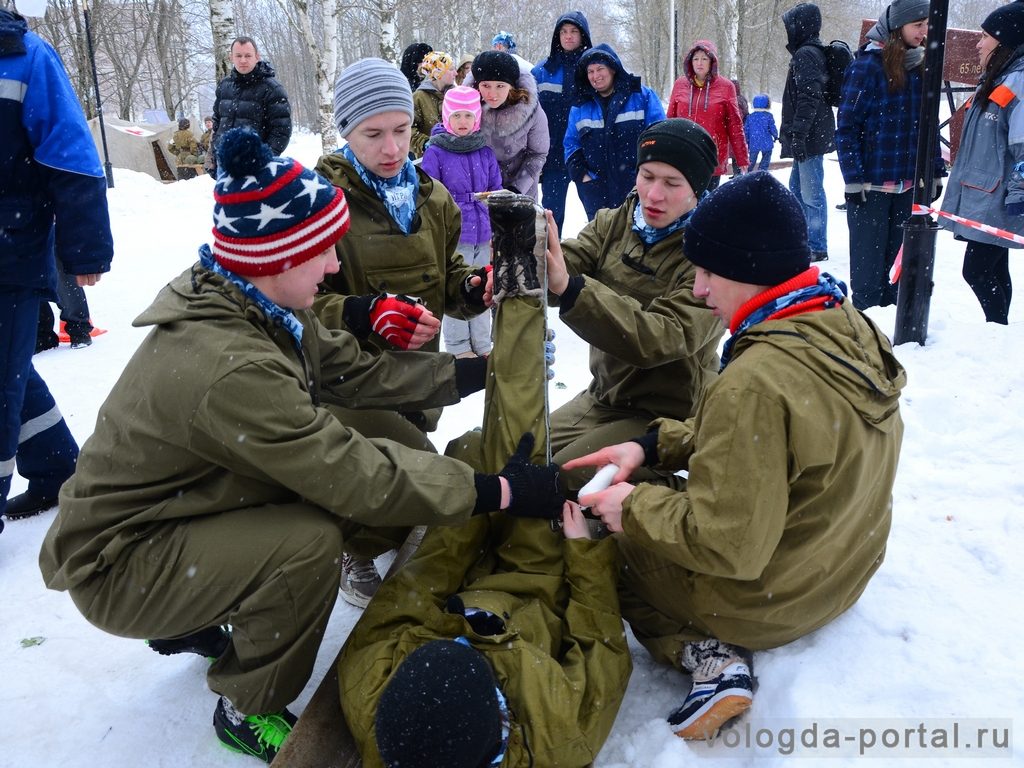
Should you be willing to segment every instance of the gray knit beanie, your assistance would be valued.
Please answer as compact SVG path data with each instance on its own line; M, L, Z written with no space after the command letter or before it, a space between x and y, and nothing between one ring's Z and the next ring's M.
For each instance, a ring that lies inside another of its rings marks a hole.
M930 11L930 0L894 0L886 10L889 30L895 31L906 24L928 18Z
M414 113L412 94L408 81L398 68L380 58L366 58L351 64L338 75L335 88L334 111L337 129L342 138L347 137L356 126L367 118L389 111L406 112L412 120Z

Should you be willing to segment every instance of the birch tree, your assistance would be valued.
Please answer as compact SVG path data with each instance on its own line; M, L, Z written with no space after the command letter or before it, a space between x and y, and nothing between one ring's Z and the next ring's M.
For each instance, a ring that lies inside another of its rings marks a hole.
M232 0L209 0L209 12L214 63L214 74L215 82L219 82L230 74L231 70L230 55L230 43L236 37L234 11Z
M326 154L333 151L337 144L333 105L333 93L337 70L337 42L341 12L338 0L294 0L290 3L293 13L289 13L289 7L281 0L277 3L288 16L290 22L301 35L312 57L317 99L316 131L320 133L322 153ZM319 35L313 31L313 16L319 20Z

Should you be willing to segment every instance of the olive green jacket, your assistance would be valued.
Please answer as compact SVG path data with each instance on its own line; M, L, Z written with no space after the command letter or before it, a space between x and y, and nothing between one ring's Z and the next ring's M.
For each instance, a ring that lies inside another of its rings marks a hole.
M691 416L700 396L714 378L720 365L716 349L723 333L722 325L693 293L696 269L683 253L681 231L648 248L632 229L633 211L639 200L634 190L619 208L602 210L575 238L561 242L569 274L586 276L585 285L571 309L561 312L560 318L590 345L591 394L603 405L639 412L653 418L664 416L683 420Z
M412 128L411 150L415 158L421 158L431 135L431 131L442 119L441 110L444 98L443 93L432 87L426 88L421 86L413 94L414 116Z
M378 700L399 664L415 649L432 640L464 637L486 657L507 700L512 722L504 768L532 766L579 768L592 764L611 729L632 670L615 592L616 554L613 540L563 540L542 520L512 520L501 513L475 517L462 528L431 528L418 552L402 569L384 583L349 636L339 660L340 693L343 710L367 768L382 767L373 731ZM485 610L503 619L503 631L495 635L478 634L463 615L446 611L446 603L455 595L465 607ZM564 560L564 573L538 573L536 554L520 567L514 559L517 552L535 551L539 547ZM498 548L492 539L508 535L499 529L515 526L511 543ZM516 535L530 537L529 544L514 544ZM501 563L498 555L513 560Z
M453 459L411 450L387 440L369 440L352 431L319 404L326 392L352 407L437 406L458 401L452 356L412 352L366 355L350 334L327 331L308 310L296 312L303 326L301 351L290 332L268 320L262 308L228 280L196 264L166 286L134 325L154 327L133 356L99 412L95 430L82 449L74 476L60 489L60 512L46 537L39 561L48 587L68 590L115 565L123 551L177 520L246 507L307 501L345 519L374 526L464 522L471 514L476 498L471 467Z
M457 205L443 186L418 169L417 221L411 234L403 234L378 197L362 180L350 162L339 153L322 157L315 168L318 172L344 191L350 209L351 225L348 233L336 245L341 270L326 278L314 307L319 318L329 329L348 329L342 317L342 305L347 296L386 293L417 296L438 319L446 315L464 318L478 314L483 309L466 306L462 288L472 270L456 252L461 231L461 214ZM394 348L372 333L362 344L369 352ZM440 334L422 348L426 351L438 351Z
M623 525L627 548L626 584L644 603L695 633L758 650L790 642L829 622L855 602L882 561L891 521L892 491L903 433L898 398L907 378L883 333L848 301L839 307L755 324L735 341L732 360L710 387L693 419L683 424L661 421L658 446L661 467L690 469L685 493L643 484L634 489L623 505Z

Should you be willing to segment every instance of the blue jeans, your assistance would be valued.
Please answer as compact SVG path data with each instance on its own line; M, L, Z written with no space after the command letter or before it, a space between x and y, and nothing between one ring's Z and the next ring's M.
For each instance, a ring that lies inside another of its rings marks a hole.
M789 182L789 188L801 203L808 229L808 244L812 252L827 253L827 203L823 183L823 155L814 155L801 162L794 161Z
M542 196L541 203L545 208L551 210L560 236L563 225L567 192L570 181L568 170L564 166L559 168L551 168L547 167L542 171L541 184Z
M38 321L40 297L36 291L24 289L0 290L0 385L2 392L0 403L0 514L4 512L15 466L22 477L28 480L30 491L40 496L55 496L61 485L74 472L78 448L45 383L35 370L32 361Z

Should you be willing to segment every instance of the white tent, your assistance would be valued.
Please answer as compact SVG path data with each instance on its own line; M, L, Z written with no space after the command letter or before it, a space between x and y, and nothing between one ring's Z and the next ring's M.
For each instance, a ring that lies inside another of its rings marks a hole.
M110 163L116 168L124 168L145 173L158 180L167 181L175 180L176 159L166 148L178 125L174 122L156 124L148 123L132 123L109 117L104 117L106 140ZM98 117L88 121L102 163L104 157Z

